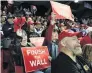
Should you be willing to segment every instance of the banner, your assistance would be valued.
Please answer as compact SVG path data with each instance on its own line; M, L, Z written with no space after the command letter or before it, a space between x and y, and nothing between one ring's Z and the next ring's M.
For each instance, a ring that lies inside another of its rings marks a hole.
M36 46L42 46L45 38L43 37L32 37L31 39L30 37L30 42Z
M50 62L48 58L49 54L48 50L46 46L43 46L39 47L23 47L21 48L23 56L25 69L26 73L28 72L32 72L38 70L48 68L50 66Z
M52 1L50 1L52 7L52 11L56 14L56 19L69 19L73 21L74 21L74 19L72 15L72 12L70 6L56 2Z

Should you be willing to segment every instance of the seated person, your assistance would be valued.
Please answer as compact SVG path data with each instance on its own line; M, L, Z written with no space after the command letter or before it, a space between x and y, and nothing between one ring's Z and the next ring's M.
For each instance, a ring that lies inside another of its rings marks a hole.
M60 52L56 59L52 61L51 66L51 72L54 73L92 73L91 67L90 67L88 63L85 62L84 58L81 57L82 51L80 43L78 39L75 35L74 36L72 32L72 34L68 32L63 31L63 33L62 31L59 35L59 45L58 43Z
M84 45L82 49L83 49L83 57L90 62L91 68L92 66L92 44L87 44L85 45Z
M28 37L27 39L27 35L25 31L21 29L22 30L18 29L16 33L16 38L14 42L13 41L13 46L10 47L14 47L12 51L12 53L16 66L23 66L23 69L24 67L23 56L22 57L21 47L30 47L35 46L33 44L27 41ZM43 73L43 72L39 70L37 71L31 72L34 73ZM24 72L25 73L25 70L24 68L23 70Z

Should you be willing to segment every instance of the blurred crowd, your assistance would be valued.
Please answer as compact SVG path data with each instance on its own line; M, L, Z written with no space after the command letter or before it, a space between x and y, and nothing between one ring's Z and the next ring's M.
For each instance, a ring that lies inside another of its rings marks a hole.
M50 56L47 58L51 61L55 59L58 56L60 49L58 49L59 38L59 34L64 31L69 32L71 34L76 34L77 37L80 42L81 46L82 49L83 47L83 54L84 58L88 60L92 64L92 31L92 17L87 17L79 19L76 16L75 18L75 22L68 19L55 19L56 14L52 12L51 15L45 16L38 16L36 15L37 11L37 7L33 5L32 4L31 10L26 8L21 7L16 9L14 12L15 13L7 12L8 7L7 9L6 5L1 12L0 34L1 34L1 49L9 52L10 56L8 56L8 60L7 61L7 56L5 51L4 54L3 68L9 70L5 72L8 73L12 73L14 70L14 66L12 64L14 61L17 66L24 66L23 61L22 54L20 48L26 46L24 47L31 46L29 47L35 46L29 39L29 38L34 37L45 37L45 39L43 45L48 47L49 52ZM34 71L33 73L51 73L51 67L43 70ZM8 69L6 68L10 66L11 66L10 69ZM88 48L89 47L91 48Z

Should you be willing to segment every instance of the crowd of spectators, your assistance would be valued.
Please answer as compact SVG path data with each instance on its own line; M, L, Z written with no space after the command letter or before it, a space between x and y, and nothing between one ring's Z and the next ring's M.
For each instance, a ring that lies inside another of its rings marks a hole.
M25 46L35 46L29 39L29 38L34 37L45 37L45 39L43 45L47 46L49 51L50 56L47 58L51 61L55 59L58 55L60 50L58 48L58 44L59 40L58 35L59 37L60 32L65 31L69 32L71 35L72 33L76 34L80 42L82 48L86 48L85 45L90 44L92 45L92 19L91 17L85 18L80 19L82 21L78 21L79 19L75 18L75 22L72 21L68 19L55 19L55 15L52 11L51 15L45 16L36 16L37 8L37 7L33 5L31 9L32 10L30 10L26 8L22 8L21 6L20 10L18 7L14 12L15 13L7 12L8 7L7 9L6 5L3 10L1 12L0 34L1 34L1 46L2 50L8 50L10 52L11 56L7 56L15 59L12 60L16 63L16 65L20 66L24 66L21 52L20 47ZM43 70L35 71L32 73L51 73L51 67ZM10 60L8 58L8 62L3 62L3 68L6 69L7 69L8 66L9 68L9 64ZM11 73L15 70L8 69L7 73ZM4 59L7 59L6 52L4 54ZM90 55L90 61L92 64L92 58ZM88 59L89 57L84 56L86 54L83 54L83 56ZM84 53L86 51L88 51L83 49ZM10 62L10 66L14 67L12 65ZM92 49L92 47L90 48ZM91 51L92 54L92 50Z

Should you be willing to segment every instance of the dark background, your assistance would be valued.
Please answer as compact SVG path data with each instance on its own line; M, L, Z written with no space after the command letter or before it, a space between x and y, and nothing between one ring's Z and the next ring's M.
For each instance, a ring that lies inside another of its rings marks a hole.
M13 4L11 9L9 9L7 10L13 13L16 6L19 8L22 6L24 7L22 8L30 8L31 5L36 5L38 10L36 15L38 15L39 17L39 15L43 16L45 13L46 12L50 9L51 9L51 6L49 1L14 1L14 4ZM81 1L77 3L75 3L72 1L56 1L64 4L70 5L71 8L74 15L75 16L78 18L88 17L92 17L92 9L91 9L84 7L84 4L87 3L91 5L92 5L92 1ZM1 1L1 7L3 11L4 6L9 4L6 2L8 1ZM51 11L52 10L50 10L49 15Z

